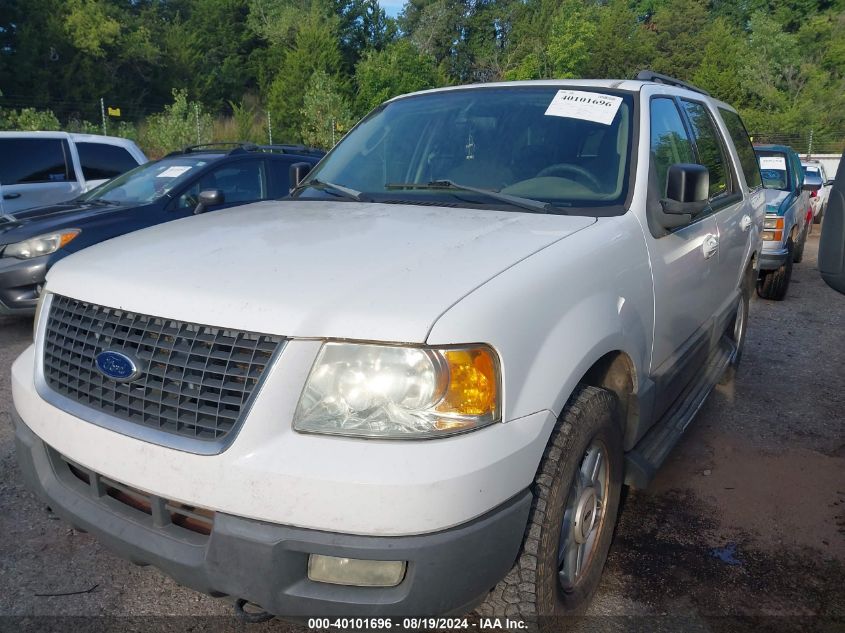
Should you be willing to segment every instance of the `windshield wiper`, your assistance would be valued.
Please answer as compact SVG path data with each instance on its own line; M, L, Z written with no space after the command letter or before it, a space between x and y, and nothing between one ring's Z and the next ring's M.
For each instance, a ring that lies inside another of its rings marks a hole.
M296 187L294 191L295 192L307 187L334 192L345 198L361 202L365 202L362 192L340 185L315 179L313 179Z
M104 206L117 206L120 204L117 202L108 200L100 198L96 198L98 199L87 200L86 203Z
M505 194L498 191L480 188L460 184L444 179L436 180L426 183L387 183L384 188L388 190L411 189L449 190L473 192L507 204L540 213L558 213L561 209L547 202Z

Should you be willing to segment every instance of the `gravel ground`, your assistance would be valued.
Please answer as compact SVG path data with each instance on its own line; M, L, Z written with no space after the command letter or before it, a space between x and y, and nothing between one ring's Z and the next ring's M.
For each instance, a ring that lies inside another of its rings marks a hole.
M601 588L581 627L622 630L729 630L728 622L743 622L757 629L841 630L845 623L845 418L845 298L824 286L816 267L818 230L808 243L804 262L796 266L789 294L784 302L753 301L744 358L734 386L714 392L650 488L627 495ZM154 626L176 630L242 630L231 617L231 605L182 588L152 567L139 568L110 554L91 538L52 516L23 486L15 463L8 365L31 341L30 321L0 318L0 535L0 629L23 630L27 625L51 623L52 630L87 629L148 630ZM292 630L296 627L276 621L248 629L257 632ZM97 619L50 619L61 616L101 616ZM86 593L66 596L38 595L90 590ZM213 616L154 619L148 616Z

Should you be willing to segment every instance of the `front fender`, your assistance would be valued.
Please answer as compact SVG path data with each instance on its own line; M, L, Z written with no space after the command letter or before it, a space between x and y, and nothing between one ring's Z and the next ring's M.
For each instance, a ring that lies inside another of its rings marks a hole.
M643 235L633 213L617 217L599 219L597 223L542 250L496 276L461 300L435 322L427 338L430 344L482 342L492 345L500 355L502 364L504 420L513 420L541 410L550 410L558 415L575 387L594 363L608 352L621 351L630 357L636 376L646 376L650 361L654 319L652 278Z

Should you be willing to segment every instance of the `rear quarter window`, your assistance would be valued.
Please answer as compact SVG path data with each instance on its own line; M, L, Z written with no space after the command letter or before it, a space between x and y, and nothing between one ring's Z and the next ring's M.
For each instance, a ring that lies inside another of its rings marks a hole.
M7 185L64 182L75 180L75 177L66 140L55 138L0 138L0 184Z
M719 108L719 112L723 120L736 149L748 189L754 190L762 186L762 181L758 161L752 144L746 129L739 115L731 110Z
M111 179L136 167L138 163L127 150L120 146L98 143L80 142L76 144L84 179L89 180L98 180Z

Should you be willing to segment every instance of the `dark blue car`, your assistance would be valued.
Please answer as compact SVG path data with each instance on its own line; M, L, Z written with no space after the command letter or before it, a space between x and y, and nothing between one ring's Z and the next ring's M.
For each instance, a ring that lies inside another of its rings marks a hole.
M22 211L14 215L0 216L0 314L33 314L48 269L61 258L92 245L136 230L185 217L201 211L211 211L263 200L281 198L288 195L290 166L296 163L316 164L325 152L300 146L262 146L238 145L232 149L221 149L220 145L192 147L138 167L69 202Z

